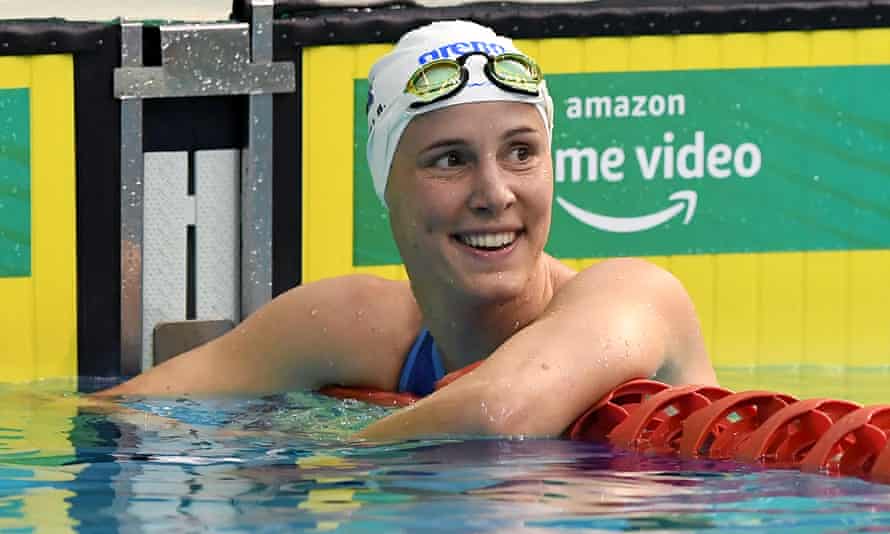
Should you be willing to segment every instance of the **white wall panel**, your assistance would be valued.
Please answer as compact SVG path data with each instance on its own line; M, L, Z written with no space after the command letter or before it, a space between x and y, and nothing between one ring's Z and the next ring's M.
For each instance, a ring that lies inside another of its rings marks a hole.
M186 316L187 225L195 223L195 199L188 195L188 152L157 152L145 154L143 275L143 369L151 368L153 349L152 335L155 324L161 321L184 320Z
M239 232L240 210L239 206L240 154L238 150L215 150L195 152L195 185L197 213L196 244L196 319L229 319L237 323L240 319L239 312L240 285Z

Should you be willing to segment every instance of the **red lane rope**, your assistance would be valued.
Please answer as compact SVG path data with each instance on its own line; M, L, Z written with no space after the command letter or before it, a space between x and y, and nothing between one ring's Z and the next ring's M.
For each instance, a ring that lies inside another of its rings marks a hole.
M887 432L890 428L890 405L878 405L860 408L845 415L836 421L814 445L801 463L801 469L810 472L826 471L831 474L837 474L867 477L872 470L875 459L887 448Z
M679 452L681 456L688 458L730 459L736 457L740 445L771 416L797 399L788 395L780 395L767 391L751 391L728 395L693 413L684 420L682 436L679 442Z
M564 436L570 439L588 441L606 441L609 435L616 426L627 418L630 412L634 411L645 399L668 388L666 384L652 380L636 379L619 386L607 394L583 414L565 431Z
M319 393L336 398L357 400L382 406L393 407L405 407L414 403L422 397L409 393L402 393L367 387L352 387L333 385L328 385L320 388ZM455 380L469 373L485 361L481 360L448 374L435 383L435 390L443 388Z
M834 422L847 413L861 407L857 403L828 399L809 399L793 403L775 413L750 435L749 439L742 443L735 458L744 462L756 462L775 467L788 468L798 468L805 455Z
M729 390L711 386L689 385L680 387L667 388L646 399L609 433L607 438L613 445L646 453L654 453L665 454L677 451L684 421L696 411L705 408L714 401L731 394Z
M618 447L653 454L676 454L688 458L729 459L775 467L800 469L807 472L859 477L882 483L890 483L890 404L863 407L855 402L832 399L799 400L790 395L768 391L752 391L737 393L720 387L693 385L675 387L653 380L637 379L618 386L595 403L568 427L564 434L569 440L606 441ZM348 398L385 406L409 406L420 398L414 395L367 388L326 386L319 392L337 398ZM481 361L447 375L436 384L437 390L473 371Z

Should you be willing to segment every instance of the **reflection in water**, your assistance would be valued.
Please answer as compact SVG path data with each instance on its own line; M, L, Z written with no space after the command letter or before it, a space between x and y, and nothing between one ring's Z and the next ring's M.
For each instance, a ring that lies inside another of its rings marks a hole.
M209 529L254 532L269 530L303 531L550 532L561 530L679 530L784 529L849 531L890 525L890 486L778 470L766 471L730 462L695 462L616 451L602 445L553 440L456 439L369 445L347 441L347 435L383 414L386 410L304 394L257 399L150 401L128 403L132 410L110 415L79 406L77 399L51 390L0 388L0 529L33 529L64 532L129 532Z

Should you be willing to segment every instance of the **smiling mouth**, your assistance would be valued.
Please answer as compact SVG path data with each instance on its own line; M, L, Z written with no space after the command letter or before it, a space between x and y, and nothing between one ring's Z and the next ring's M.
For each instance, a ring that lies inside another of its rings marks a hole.
M455 234L451 237L465 245L472 248L483 251L494 251L503 249L513 244L516 240L519 234L518 232L513 231L509 232L479 233Z

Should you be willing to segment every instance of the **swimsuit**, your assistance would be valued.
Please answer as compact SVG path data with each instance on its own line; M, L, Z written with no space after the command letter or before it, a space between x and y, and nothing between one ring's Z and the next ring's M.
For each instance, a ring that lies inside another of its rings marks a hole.
M433 338L429 331L423 327L409 352L402 369L398 385L398 392L406 392L421 396L428 395L434 391L436 382L444 376L444 368Z

